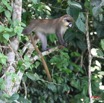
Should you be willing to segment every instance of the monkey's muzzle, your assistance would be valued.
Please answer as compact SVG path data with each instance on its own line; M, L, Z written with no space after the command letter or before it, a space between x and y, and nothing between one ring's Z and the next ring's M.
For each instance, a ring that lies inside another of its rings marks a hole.
M68 26L71 27L72 27L72 22L70 22Z

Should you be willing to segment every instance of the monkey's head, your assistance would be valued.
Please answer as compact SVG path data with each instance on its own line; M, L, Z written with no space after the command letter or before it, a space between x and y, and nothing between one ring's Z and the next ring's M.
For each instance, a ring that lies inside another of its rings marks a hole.
M62 16L62 21L64 25L64 26L68 27L72 27L74 21L72 17L71 16L66 14L67 15Z

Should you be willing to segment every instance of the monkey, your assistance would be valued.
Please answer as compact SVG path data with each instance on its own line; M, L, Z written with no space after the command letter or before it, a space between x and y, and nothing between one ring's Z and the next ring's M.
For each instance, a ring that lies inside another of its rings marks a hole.
M33 19L28 26L24 29L22 33L25 34L30 34L31 32L35 32L39 39L41 40L42 44L42 51L48 50L47 49L47 37L45 37L49 34L56 34L57 37L60 44L64 46L66 46L66 44L63 38L63 36L66 30L70 27L72 27L73 22L73 18L69 15L66 14L66 15L60 17L55 19Z
M36 45L34 39L32 37L31 32L33 32L33 30L41 41L42 43L42 49L43 51L47 50L47 39L46 37L48 34L55 33L57 37L59 42L61 45L65 45L65 43L63 37L63 36L65 32L68 28L68 27L72 27L73 18L69 15L68 16L67 14L59 18L53 19L33 19L28 26L24 29L22 33L25 34L30 34L30 38L33 45L35 49L39 55L40 57L45 70L49 81L51 82L52 80L48 67L46 61L45 61L43 56L42 55L42 54Z

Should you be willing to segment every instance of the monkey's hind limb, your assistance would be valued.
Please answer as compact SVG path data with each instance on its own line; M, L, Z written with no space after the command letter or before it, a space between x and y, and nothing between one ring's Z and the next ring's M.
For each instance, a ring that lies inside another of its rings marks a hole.
M44 59L43 55L42 54L36 45L35 41L33 39L31 33L30 35L30 39L36 51L39 55L40 57L45 70L49 81L52 81L52 79L47 65L45 60Z

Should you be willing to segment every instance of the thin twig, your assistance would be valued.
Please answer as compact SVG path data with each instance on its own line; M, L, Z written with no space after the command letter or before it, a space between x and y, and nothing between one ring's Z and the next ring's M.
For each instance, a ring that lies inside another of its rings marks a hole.
M26 84L23 78L22 80L25 92L25 100L27 97L27 89Z
M59 49L58 45L57 47L52 48L47 51L42 52L42 54L43 56L48 55L53 52L59 50ZM31 57L31 61L35 61L39 59L40 57L37 55L35 56L32 58Z
M53 8L54 9L61 10L65 11L67 9L64 9L57 7L49 5L49 7Z
M86 38L87 42L88 54L88 64L89 62L88 67L88 91L89 95L90 103L93 103L92 97L92 93L91 82L91 66L92 58L91 51L91 47L90 42L89 33L88 20L89 18L88 17L89 13L87 11L86 16Z
M81 58L80 63L81 69L83 66L83 58L84 52L81 53Z
M0 48L10 48L7 46L1 46L0 44Z

